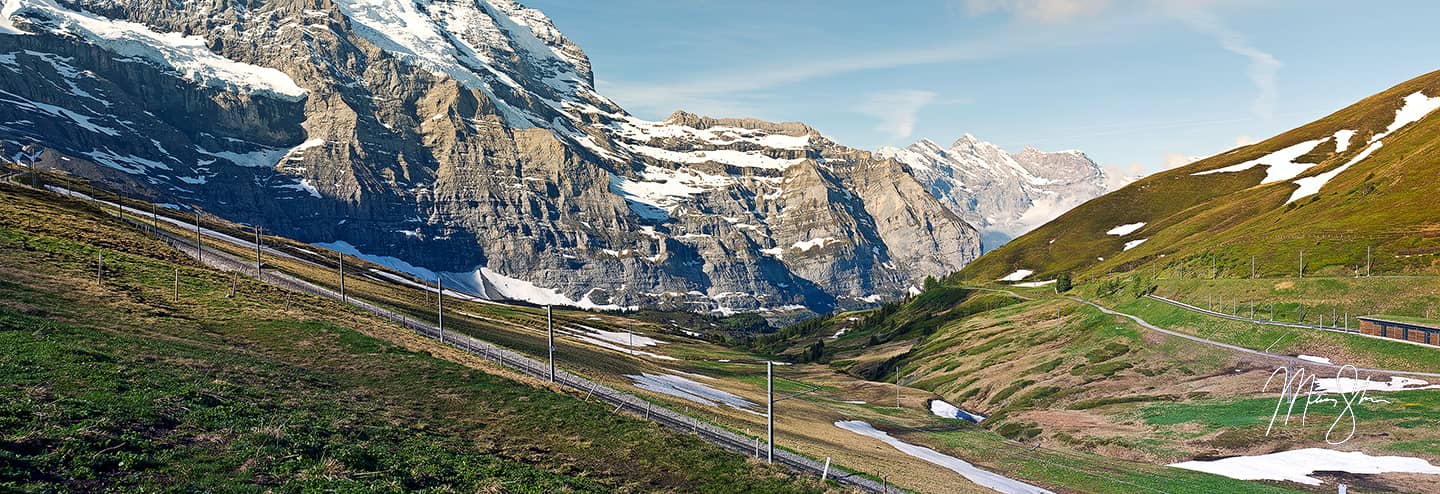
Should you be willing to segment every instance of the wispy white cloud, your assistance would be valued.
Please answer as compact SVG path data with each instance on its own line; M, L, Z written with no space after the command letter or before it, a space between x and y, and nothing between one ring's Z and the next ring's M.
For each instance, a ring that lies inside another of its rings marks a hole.
M1184 166L1199 160L1199 158L1181 153L1167 153L1163 158L1161 166L1161 170L1167 170Z
M1191 7L1175 9L1177 17L1198 32L1214 37L1224 49L1248 59L1247 75L1256 87L1258 92L1251 105L1252 113L1262 118L1273 118L1278 95L1277 74L1283 64L1273 55L1257 48L1243 35L1227 27L1212 13L1206 10Z
M770 89L792 84L862 72L926 65L993 59L1064 43L1072 45L1078 42L1052 29L1006 29L960 42L919 47L902 46L865 53L811 54L801 59L777 60L770 64L745 67L729 67L719 70L690 74L687 79L657 82L606 80L599 84L601 92L631 110L650 114L665 113L678 109L694 109L704 104L719 109L742 105L734 102L737 95L754 96Z
M1247 76L1257 88L1257 94L1250 105L1253 115L1268 119L1274 117L1278 94L1277 75L1283 63L1271 54L1256 47L1247 37L1225 25L1213 12L1223 0L1153 0L1145 1L1127 0L951 0L962 3L972 15L1000 12L1009 13L1022 20L1049 23L1063 23L1100 15L1112 10L1150 9L1183 22L1198 33L1214 38L1225 50L1248 59Z
M964 7L973 15L978 15L999 12L1011 13L1023 19L1049 23L1068 21L1080 17L1096 14L1108 9L1112 4L1112 0L964 0Z
M878 120L875 130L895 139L905 139L913 136L919 112L935 101L938 96L936 92L920 90L898 90L871 94L857 109L858 112L874 117Z

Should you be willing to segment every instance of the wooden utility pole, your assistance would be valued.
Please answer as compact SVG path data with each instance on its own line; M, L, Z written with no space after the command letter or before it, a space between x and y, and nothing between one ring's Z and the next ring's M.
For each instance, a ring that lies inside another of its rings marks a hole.
M1366 273L1366 277L1370 277L1373 257L1372 256L1372 247L1367 245L1367 254Z
M439 330L439 339L441 343L445 342L443 319L443 279L437 275L437 318Z
M1252 256L1251 263L1251 277L1252 279L1256 278L1256 258L1253 254Z
M151 204L152 214L152 231L153 235L157 238L159 237L158 216L157 209L157 205L154 203Z
M256 264L257 278L263 282L263 277L261 251L261 227L257 224L255 227Z
M339 286L342 303L349 303L346 294L345 277L343 259L344 261L344 253L338 253L339 266L338 270L339 274Z
M555 350L554 339L553 314L551 306L546 305L547 325L548 358L549 362L549 381L555 383L555 373L554 350Z
M897 374L895 380L896 402L897 406L895 407L898 409L902 408L901 403L901 389L900 385L901 381L901 373L899 369L896 370Z
M773 464L774 448L774 404L773 361L767 361L767 431L767 463Z
M1299 278L1303 279L1304 275L1304 270L1305 266L1304 261L1304 253L1302 249L1299 254Z
M174 269L174 297L176 302L180 301L179 300L179 271L178 267Z
M197 259L203 263L203 246L201 238L200 216L198 212L194 212L194 216L196 239Z

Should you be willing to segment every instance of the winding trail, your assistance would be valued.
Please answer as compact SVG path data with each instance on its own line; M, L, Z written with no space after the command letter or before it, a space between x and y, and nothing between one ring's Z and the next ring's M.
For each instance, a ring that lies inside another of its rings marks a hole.
M1145 329L1172 336L1218 347L1235 352L1268 359L1283 361L1289 366L1297 366L1335 370L1343 369L1343 365L1327 364L1310 361L1291 356L1275 354L1212 340L1180 332L1159 327L1139 317L1110 309L1090 301L1074 297L1064 297L1072 301L1093 307L1106 314L1123 317L1131 320ZM1386 375L1415 376L1434 378L1440 378L1440 373L1433 373L1384 369L1351 367L1360 372Z
M1276 354L1221 342L1164 328L1149 322L1140 317L1110 309L1094 302L1076 297L1066 296L1066 299L1095 308L1105 314L1127 318L1143 328L1155 332L1221 348L1231 351L1256 357L1284 362L1289 366L1299 366L1339 371L1345 366L1340 365L1319 363L1292 356ZM1440 378L1440 373L1353 367L1358 372L1395 376L1411 376L1433 378ZM1010 290L971 286L963 288L1007 294L1022 300L1031 301L1038 299L1022 295ZM1286 326L1299 329L1318 329L1299 325L1283 324ZM1161 302L1173 303L1167 299L1152 297ZM1335 331L1353 335L1358 334L1341 331Z

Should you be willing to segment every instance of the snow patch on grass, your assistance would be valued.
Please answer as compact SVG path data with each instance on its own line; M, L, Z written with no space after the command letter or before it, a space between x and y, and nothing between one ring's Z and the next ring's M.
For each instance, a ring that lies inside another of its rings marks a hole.
M1107 235L1118 236L1125 236L1135 232L1144 227L1148 223L1142 222L1135 223L1117 226L1106 232Z
M1426 381L1412 378L1397 376L1392 376L1389 382L1379 381L1363 380L1351 378L1321 378L1314 381L1314 393L1351 393L1363 391L1392 392L1397 391L1405 391L1431 389L1440 389L1440 385L1431 385Z
M679 398L706 406L716 407L723 405L739 410L756 413L754 409L758 408L758 404L746 400L738 396L677 375L643 373L638 375L626 375L638 388Z
M877 439L906 454L954 471L972 482L1005 494L1053 494L1051 491L1002 476L998 474L980 469L968 462L926 447L906 443L892 437L887 433L876 429L867 422L859 421L839 421L834 424L841 429L865 436Z
M1329 138L1302 142L1250 161L1227 167L1191 174L1197 176L1245 171L1257 166L1267 166L1267 176L1260 184L1275 183L1292 179L1308 170L1316 164L1310 163L1295 163L1294 160L1309 153Z
M1407 473L1440 474L1440 468L1421 458L1394 456L1371 456L1362 452L1347 452L1318 448L1309 448L1254 456L1241 456L1210 461L1190 461L1169 465L1174 467L1215 474L1242 480L1269 480L1286 481L1309 485L1323 485L1322 481L1309 475L1319 471L1333 471L1357 474Z
M942 400L933 400L929 403L932 414L944 418L965 420L974 423L978 423L986 419L986 416L969 412L959 408L949 403Z
M1020 281L1034 274L1034 271L1025 269L1021 269L999 279L998 281L1005 282L1013 282Z

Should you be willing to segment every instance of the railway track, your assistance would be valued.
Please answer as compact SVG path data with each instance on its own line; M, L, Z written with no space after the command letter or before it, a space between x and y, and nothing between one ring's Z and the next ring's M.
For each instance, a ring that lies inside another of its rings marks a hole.
M695 435L702 440L740 454L760 458L765 444L760 438L743 435L583 377L557 368L555 372L555 383L599 400L615 407L615 412L624 411L678 432ZM483 340L453 332L441 333L440 327L414 319L348 294L343 302L404 326L420 336L436 340L468 353L541 380L548 380L550 376L549 364ZM155 227L152 223L122 216L129 224L153 235L170 246L212 268L240 273L252 278L257 276L253 259L239 257L217 249L204 249L203 256L193 243L193 237L178 235ZM818 477L827 472L829 481L864 492L886 494L906 491L833 465L827 467L819 461L790 451L775 449L774 462L801 473ZM291 275L271 266L258 276L261 282L298 292L343 301L338 292ZM114 212L122 209L119 205L62 189L50 192L97 203L104 210ZM255 247L230 236L202 229L202 233L210 240L231 244L248 250ZM124 206L124 211L139 218L151 214ZM291 259L314 265L311 261L287 255Z

